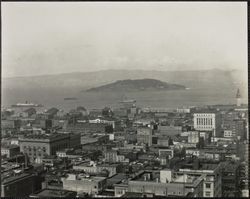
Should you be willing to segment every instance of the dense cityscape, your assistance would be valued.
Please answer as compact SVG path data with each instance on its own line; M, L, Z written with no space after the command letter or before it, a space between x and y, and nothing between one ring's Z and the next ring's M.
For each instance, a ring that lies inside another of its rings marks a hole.
M1 147L1 197L120 197L155 197L159 196L176 197L249 197L248 182L249 171L248 152L248 105L241 103L241 96L239 88L235 97L235 104L229 105L215 105L199 107L180 107L175 109L165 108L144 108L137 104L136 99L125 99L117 103L119 108L105 107L101 109L87 109L84 105L67 112L55 107L47 109L40 104L34 104L30 102L20 103L1 110L1 130L2 134Z
M35 2L15 1L2 1L1 6L1 132L1 198L173 198L249 198L249 125L248 102L248 1L222 1L218 2L200 1L123 1L119 2L77 1L39 1Z

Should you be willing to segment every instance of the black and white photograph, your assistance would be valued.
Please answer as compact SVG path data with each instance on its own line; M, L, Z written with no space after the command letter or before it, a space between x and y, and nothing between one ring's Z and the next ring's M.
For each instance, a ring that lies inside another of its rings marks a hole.
M178 197L205 198L249 197L249 127L248 102L248 1L116 1L1 1L1 183L1 197L24 198L166 198Z

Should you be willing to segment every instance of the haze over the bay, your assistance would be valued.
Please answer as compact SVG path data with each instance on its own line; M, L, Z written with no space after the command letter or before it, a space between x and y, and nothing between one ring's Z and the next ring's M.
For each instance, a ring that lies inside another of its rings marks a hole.
M225 70L235 69L245 71L247 70L247 3L239 2L199 2L170 2L146 3L118 2L114 3L100 2L19 2L2 2L2 77L25 76L74 72L85 72L112 69L118 69L169 70L206 70L215 68Z

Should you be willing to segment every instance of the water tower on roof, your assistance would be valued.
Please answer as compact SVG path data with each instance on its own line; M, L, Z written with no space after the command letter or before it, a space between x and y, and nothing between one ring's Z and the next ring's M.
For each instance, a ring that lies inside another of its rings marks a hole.
M236 103L238 107L241 106L241 96L239 88L238 88L236 96Z

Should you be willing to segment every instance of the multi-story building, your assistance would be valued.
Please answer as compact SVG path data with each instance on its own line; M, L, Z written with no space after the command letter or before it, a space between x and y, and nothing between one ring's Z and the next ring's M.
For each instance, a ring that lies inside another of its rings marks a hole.
M190 133L189 131L188 138L188 143L199 143L200 141L200 133L196 131L191 131Z
M17 145L4 145L6 146L1 146L1 156L6 156L8 158L12 157L16 155L20 152L20 147Z
M147 144L145 145L151 146L152 144L152 129L148 127L139 127L137 130L137 143L142 144Z
M106 187L106 178L104 177L99 177L87 176L78 174L69 174L68 177L62 178L63 186L63 188L64 190L75 191L79 194L83 193L87 193L91 195L96 194L97 194L101 191Z
M83 171L90 174L99 174L103 172L103 171L107 171L108 172L108 176L112 176L120 172L121 172L122 168L123 167L119 164L97 164L93 162L84 162L86 163L81 163L73 166L73 169L77 171Z
M227 138L231 138L235 137L235 133L231 130L224 130L224 137Z
M190 195L190 194L194 197L202 197L203 176L196 177L185 174L179 174L174 172L170 170L162 170L160 171L143 171L128 181L128 187L122 187L115 185L115 196L121 195L123 193L128 192L137 193L141 193L144 195L152 194L156 196L170 196L168 197L175 196L183 197Z
M75 123L69 124L69 123L64 126L64 130L68 132L78 132L82 133L95 132L106 132L107 127L111 127L110 126L109 124L101 123L91 123L84 121L80 120Z
M30 108L28 109L27 109L21 113L22 117L30 117L35 114L36 114L36 109L34 108Z
M172 159L174 156L174 150L172 149L159 149L159 156L161 157L165 156L163 157L168 157L168 159Z
M213 136L216 137L221 137L221 116L218 112L205 110L203 111L198 111L194 113L194 129L200 131L211 131Z
M7 120L1 120L1 129L19 129L21 126L21 120L15 119L9 119Z
M222 185L221 181L222 177L221 170L221 165L219 164L212 164L202 163L200 168L196 169L185 169L187 168L179 169L180 174L181 173L186 174L193 176L199 176L203 175L203 193L202 197L221 197L222 195Z
M240 197L240 166L239 162L238 162L227 161L222 163L222 196L225 197Z
M108 135L102 134L95 134L85 133L81 133L81 145L83 145L93 143L106 143L108 141L109 137Z
M93 119L89 120L89 123L100 123L107 124L113 127L114 129L115 127L115 121L114 120L110 120L97 118L95 119Z
M47 155L55 155L57 151L66 148L68 148L70 144L70 138L69 134L63 134L55 133L57 134L53 134L49 135L47 134L33 135L28 135L21 138L19 138L20 147L20 151L28 155L29 158L31 162L37 162L41 161L41 159Z
M180 135L182 131L182 127L180 126L167 126L159 125L158 127L159 133L165 135L173 137L172 136Z
M117 158L118 152L115 150L108 150L104 152L105 160L105 162L109 162L112 163L117 162Z
M31 174L23 173L18 175L6 176L1 174L1 197L26 197L28 196L35 191L34 188L34 176Z
M242 194L241 196L245 197L249 197L249 140L247 140L242 143L241 142L242 149L240 151L241 154L243 154L243 157L241 157L243 162L242 163L240 171L241 173L242 189Z

